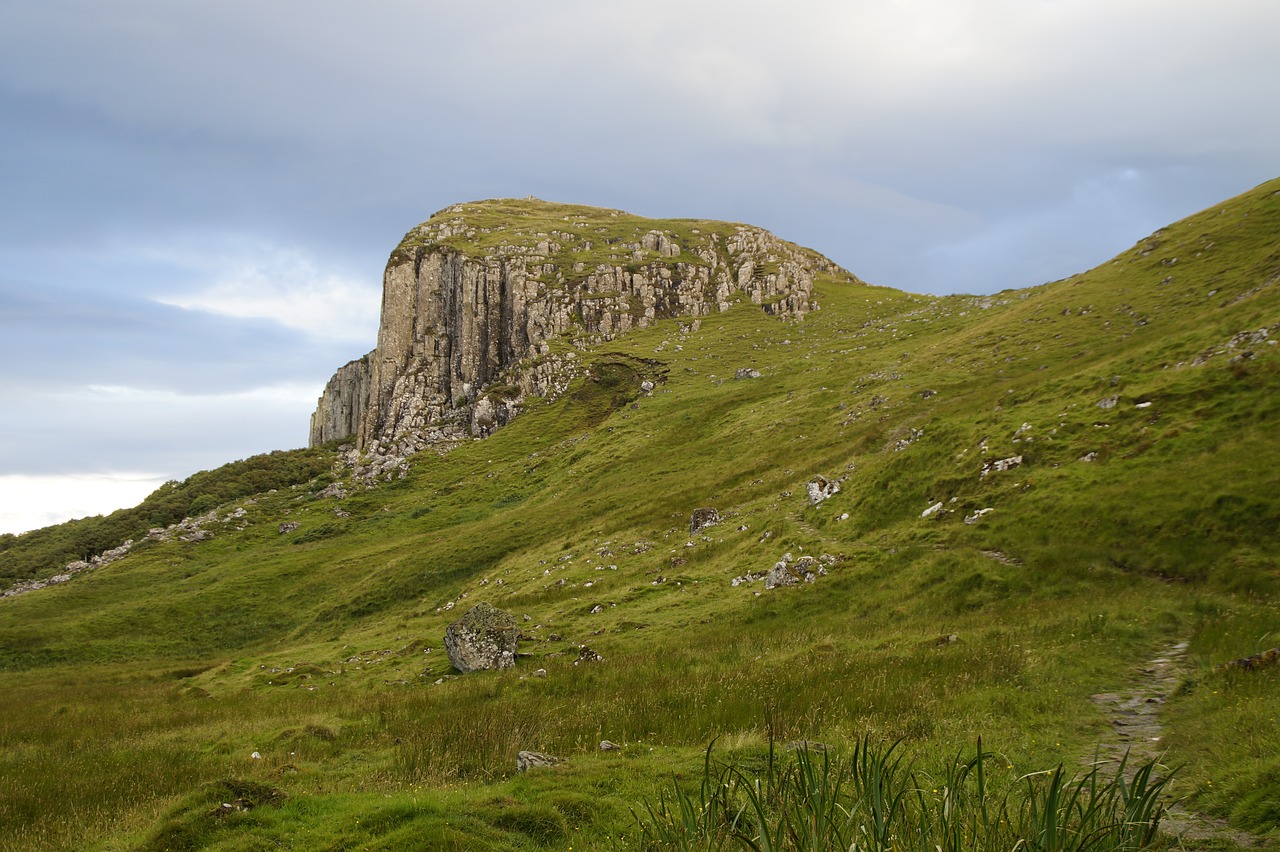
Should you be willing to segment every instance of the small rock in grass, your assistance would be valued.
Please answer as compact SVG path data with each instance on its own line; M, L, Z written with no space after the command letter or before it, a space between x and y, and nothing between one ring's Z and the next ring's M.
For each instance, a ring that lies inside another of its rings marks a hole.
M534 751L520 751L517 755L517 771L521 773L527 772L531 768L552 766L559 762L559 758L548 754Z

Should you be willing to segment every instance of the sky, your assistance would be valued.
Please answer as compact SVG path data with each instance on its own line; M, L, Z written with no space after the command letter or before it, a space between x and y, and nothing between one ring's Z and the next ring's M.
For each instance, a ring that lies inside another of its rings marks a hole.
M0 0L0 533L20 531L134 504L161 483L257 453L306 445L309 412L336 367L373 349L385 259L404 233L439 209L464 200L525 196L626 209L639 215L743 220L820 251L871 283L928 293L987 293L1054 280L1095 266L1160 227L1280 175L1280 2L1255 0L793 0L785 4L710 0L480 0L476 2L284 0L181 3L163 0Z

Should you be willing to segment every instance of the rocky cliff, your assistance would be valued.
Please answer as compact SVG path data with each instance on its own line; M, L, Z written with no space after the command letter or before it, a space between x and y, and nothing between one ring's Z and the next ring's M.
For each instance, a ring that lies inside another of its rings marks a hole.
M824 275L857 284L857 279L825 258L753 226L702 220L653 220L616 211L526 199L477 202L449 207L408 233L386 264L378 343L373 352L342 367L329 382L311 420L311 445L353 436L360 451L408 454L429 443L485 434L513 417L525 397L562 393L573 373L573 345L605 340L669 317L703 317L748 300L774 316L797 319L813 308L814 279Z

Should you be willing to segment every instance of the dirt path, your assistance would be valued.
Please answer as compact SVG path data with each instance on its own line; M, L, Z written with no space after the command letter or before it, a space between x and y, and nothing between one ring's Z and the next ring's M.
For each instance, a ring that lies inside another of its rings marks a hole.
M1142 667L1132 690L1126 693L1108 693L1095 695L1091 698L1107 715L1111 722L1111 734L1099 744L1099 759L1105 767L1117 764L1128 754L1126 775L1131 777L1138 767L1150 761L1162 759L1165 753L1164 734L1160 719L1160 709L1174 692L1185 675L1187 643L1182 642L1164 647L1161 653ZM1268 848L1263 841L1253 835L1232 828L1224 821L1194 813L1178 804L1170 807L1161 824L1162 831L1184 841L1189 849L1208 848L1221 849L1224 842L1240 849Z

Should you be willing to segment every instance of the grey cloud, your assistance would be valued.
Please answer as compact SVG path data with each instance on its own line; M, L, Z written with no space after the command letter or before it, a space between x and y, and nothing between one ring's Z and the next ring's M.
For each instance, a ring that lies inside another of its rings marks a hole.
M11 393L16 389L62 390L93 385L129 386L141 389L217 393L280 383L314 383L319 391L334 366L363 352L350 353L351 344L328 344L262 320L236 320L162 305L140 298L77 288L0 282L0 361L8 366L0 383Z

